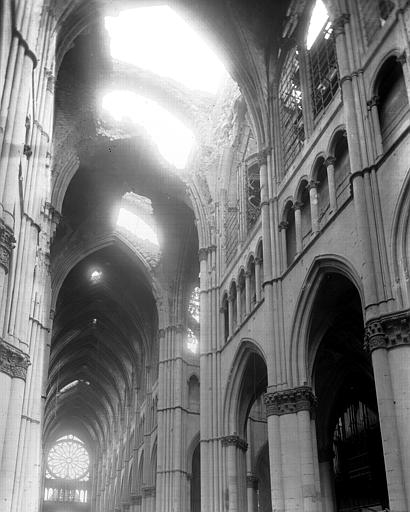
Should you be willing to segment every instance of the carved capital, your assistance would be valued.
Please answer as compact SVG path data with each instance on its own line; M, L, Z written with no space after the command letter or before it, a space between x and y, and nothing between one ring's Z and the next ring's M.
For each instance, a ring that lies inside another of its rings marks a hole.
M15 246L16 241L13 235L13 230L0 221L0 266L4 269L6 274L8 273L9 269L11 253Z
M165 329L159 329L158 334L159 338L164 338L165 336Z
M382 348L391 349L398 346L406 345L410 345L410 311L404 311L404 312L393 314L368 322L365 331L365 338L364 347L370 352L378 348Z
M381 348L387 348L386 338L383 327L380 321L376 320L377 321L372 321L367 324L365 330L365 335L364 346L365 350L371 352L376 349Z
M326 167L333 166L334 166L336 160L334 156L329 156L325 159L324 164Z
M310 180L307 186L307 187L309 190L313 189L317 190L318 186L319 186L320 182L316 180Z
M288 221L282 221L281 223L280 221L279 227L279 231L285 230L288 229L289 225Z
M247 442L239 437L238 435L234 434L233 435L229 435L221 438L222 444L222 446L234 446L239 449L243 451L247 450L248 446Z
M368 110L371 110L373 107L378 106L379 102L379 96L375 95L371 98L371 99L367 101Z
M382 322L386 336L388 348L393 348L397 346L410 344L410 311L406 311L406 312L389 316L389 317L383 319Z
M27 370L30 363L29 356L17 348L11 345L4 340L0 340L0 372L4 373L14 378L19 378L25 380L27 374Z
M293 205L294 212L295 211L302 209L303 205L303 202L299 201L295 201Z
M265 394L264 399L268 416L275 415L281 415L294 413L306 410L312 412L316 405L316 399L310 387L308 386L302 386L293 389L269 393Z
M334 19L333 23L333 27L334 31L336 37L345 33L345 25L349 22L350 18L350 14L345 13L343 14L342 14L338 17Z

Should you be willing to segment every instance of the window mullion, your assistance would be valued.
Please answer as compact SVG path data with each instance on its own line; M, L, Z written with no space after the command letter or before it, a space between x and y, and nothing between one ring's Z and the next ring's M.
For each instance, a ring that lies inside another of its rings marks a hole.
M312 89L309 68L309 57L308 52L304 47L299 47L298 50L299 55L300 75L302 94L303 115L305 130L305 139L309 138L313 131L314 125L313 110L311 94Z

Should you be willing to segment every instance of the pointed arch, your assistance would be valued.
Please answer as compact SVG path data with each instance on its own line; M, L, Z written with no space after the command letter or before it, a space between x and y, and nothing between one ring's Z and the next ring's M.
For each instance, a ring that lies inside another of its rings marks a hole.
M246 385L246 371L252 357L257 357L256 364L258 365L259 375L261 375L261 371L266 373L266 356L261 346L253 339L248 338L242 339L232 363L225 394L224 403L224 413L223 430L227 435L236 433L244 439L245 427L245 422L249 409L253 402L255 394L259 394L266 388L267 382L255 382L255 390L243 390Z
M363 309L364 297L360 276L351 263L344 258L337 255L330 254L317 257L313 262L308 272L303 284L295 307L291 325L292 325L288 358L291 364L287 365L288 371L287 380L290 384L290 387L295 387L310 384L311 377L309 370L308 336L312 311L319 288L326 274L333 273L340 274L347 278L355 287L359 294Z

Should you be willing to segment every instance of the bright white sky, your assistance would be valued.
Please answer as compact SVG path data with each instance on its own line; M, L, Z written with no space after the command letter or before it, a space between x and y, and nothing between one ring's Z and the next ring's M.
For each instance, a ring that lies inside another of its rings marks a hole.
M156 245L159 246L158 238L154 230L142 219L133 213L128 210L124 208L120 208L118 218L116 224L126 229L132 233L138 238L143 240L147 240Z
M310 49L318 36L321 30L325 24L328 19L328 15L327 10L325 6L321 0L317 0L314 8L312 14L309 26L306 45L308 50Z
M157 103L153 101L129 91L114 91L106 94L103 98L103 109L107 110L117 121L127 118L132 121L143 126L155 142L160 152L164 158L178 169L184 169L194 141L193 133L178 119Z
M110 36L111 42L111 54L113 58L131 63L160 75L169 77L192 89L198 89L212 93L216 93L222 78L226 73L222 64L213 52L194 30L168 6L151 6L122 11L117 17L106 16L105 21L105 26Z

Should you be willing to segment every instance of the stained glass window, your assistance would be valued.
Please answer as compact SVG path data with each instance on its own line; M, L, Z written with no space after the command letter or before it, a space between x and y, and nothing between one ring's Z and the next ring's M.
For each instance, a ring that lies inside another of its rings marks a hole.
M72 435L68 435L58 440L50 450L48 454L47 463L48 472L51 478L75 480L88 480L89 470L89 456L84 444L79 439Z

